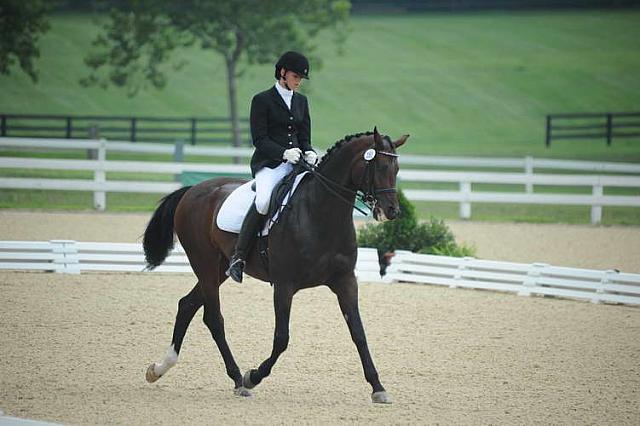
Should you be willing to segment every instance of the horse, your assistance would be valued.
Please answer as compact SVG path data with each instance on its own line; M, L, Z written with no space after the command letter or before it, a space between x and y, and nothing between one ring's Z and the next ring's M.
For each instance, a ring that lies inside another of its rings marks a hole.
M396 176L399 168L396 151L410 137L406 134L394 142L375 128L373 132L358 133L339 140L301 182L289 200L288 207L268 233L268 261L259 253L258 244L254 244L246 260L245 274L272 284L275 321L272 353L257 368L241 373L225 337L224 321L220 308L219 287L228 278L225 274L238 235L218 229L215 218L228 195L245 181L241 179L219 178L208 180L191 187L183 187L164 197L150 219L144 234L143 245L148 270L163 263L174 244L174 231L184 249L198 281L187 295L180 299L171 343L163 360L150 364L146 372L146 380L152 384L176 364L187 328L197 311L204 305L204 321L223 358L227 374L233 381L235 395L249 397L252 389L270 374L278 358L288 347L290 310L294 294L301 289L325 285L335 294L362 363L365 378L372 388L371 400L375 403L391 403L391 398L381 383L369 351L358 305L358 283L354 272L357 256L357 245L353 217L354 203L359 190L377 221L393 219L400 213L396 190Z

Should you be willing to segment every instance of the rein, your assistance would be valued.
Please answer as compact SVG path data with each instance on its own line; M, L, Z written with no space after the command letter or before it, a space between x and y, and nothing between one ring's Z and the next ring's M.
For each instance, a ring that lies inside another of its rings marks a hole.
M366 216L373 211L377 202L377 195L384 193L395 193L397 188L388 188L376 189L374 184L375 180L375 168L371 166L371 162L375 157L376 153L392 157L398 157L397 154L370 149L365 152L365 168L360 188L362 189L354 191L328 178L316 170L315 166L313 166L303 161L299 162L300 167L314 175L323 186L330 192L341 200L348 204L361 213ZM347 192L350 196L354 196L359 200L370 210L367 213L349 200L335 189ZM365 180L367 180L365 189Z

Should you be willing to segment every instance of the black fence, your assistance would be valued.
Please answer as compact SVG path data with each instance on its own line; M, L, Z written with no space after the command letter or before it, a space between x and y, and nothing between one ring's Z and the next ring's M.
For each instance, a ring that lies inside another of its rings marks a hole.
M84 139L98 136L109 139L136 142L165 142L174 143L177 139L193 145L198 144L233 143L231 120L227 118L216 117L211 118L139 117L111 116L78 116L19 114L0 114L0 136L7 137L63 138L72 139ZM248 119L244 118L240 122L241 137L244 144L249 141ZM98 134L93 134L96 129Z
M635 8L640 7L640 0L351 0L353 13L382 13L391 11L396 12L445 12L449 13L494 10L508 10L565 9L606 9Z
M549 147L552 140L571 139L602 139L606 140L607 145L611 145L613 139L628 138L635 138L640 139L640 112L625 112L623 113L585 113L557 114L547 115L546 120L546 132L545 145Z

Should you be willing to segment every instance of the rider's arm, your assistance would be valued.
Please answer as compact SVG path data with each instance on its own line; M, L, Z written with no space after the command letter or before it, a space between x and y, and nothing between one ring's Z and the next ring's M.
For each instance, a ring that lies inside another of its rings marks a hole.
M282 160L285 148L273 141L268 135L268 107L264 100L258 96L254 96L251 104L250 119L251 133L253 141L253 145L264 155L275 160Z

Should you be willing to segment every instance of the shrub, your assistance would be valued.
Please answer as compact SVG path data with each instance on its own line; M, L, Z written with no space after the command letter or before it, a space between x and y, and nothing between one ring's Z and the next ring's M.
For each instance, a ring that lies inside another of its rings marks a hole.
M400 189L398 195L400 211L400 216L394 220L385 222L381 224L368 224L361 228L358 234L358 244L363 247L370 247L378 249L379 256L382 265L382 254L399 250L405 250L416 252L461 257L475 255L475 247L466 245L459 246L455 241L453 234L443 220L431 217L428 222L419 224L416 215L415 208L406 198Z
M398 196L400 211L399 217L394 220L385 222L381 224L367 224L358 232L358 242L359 246L376 248L383 253L393 251L397 249L417 251L422 247L417 242L415 235L416 229L418 225L414 206L407 200L402 191L398 191Z

